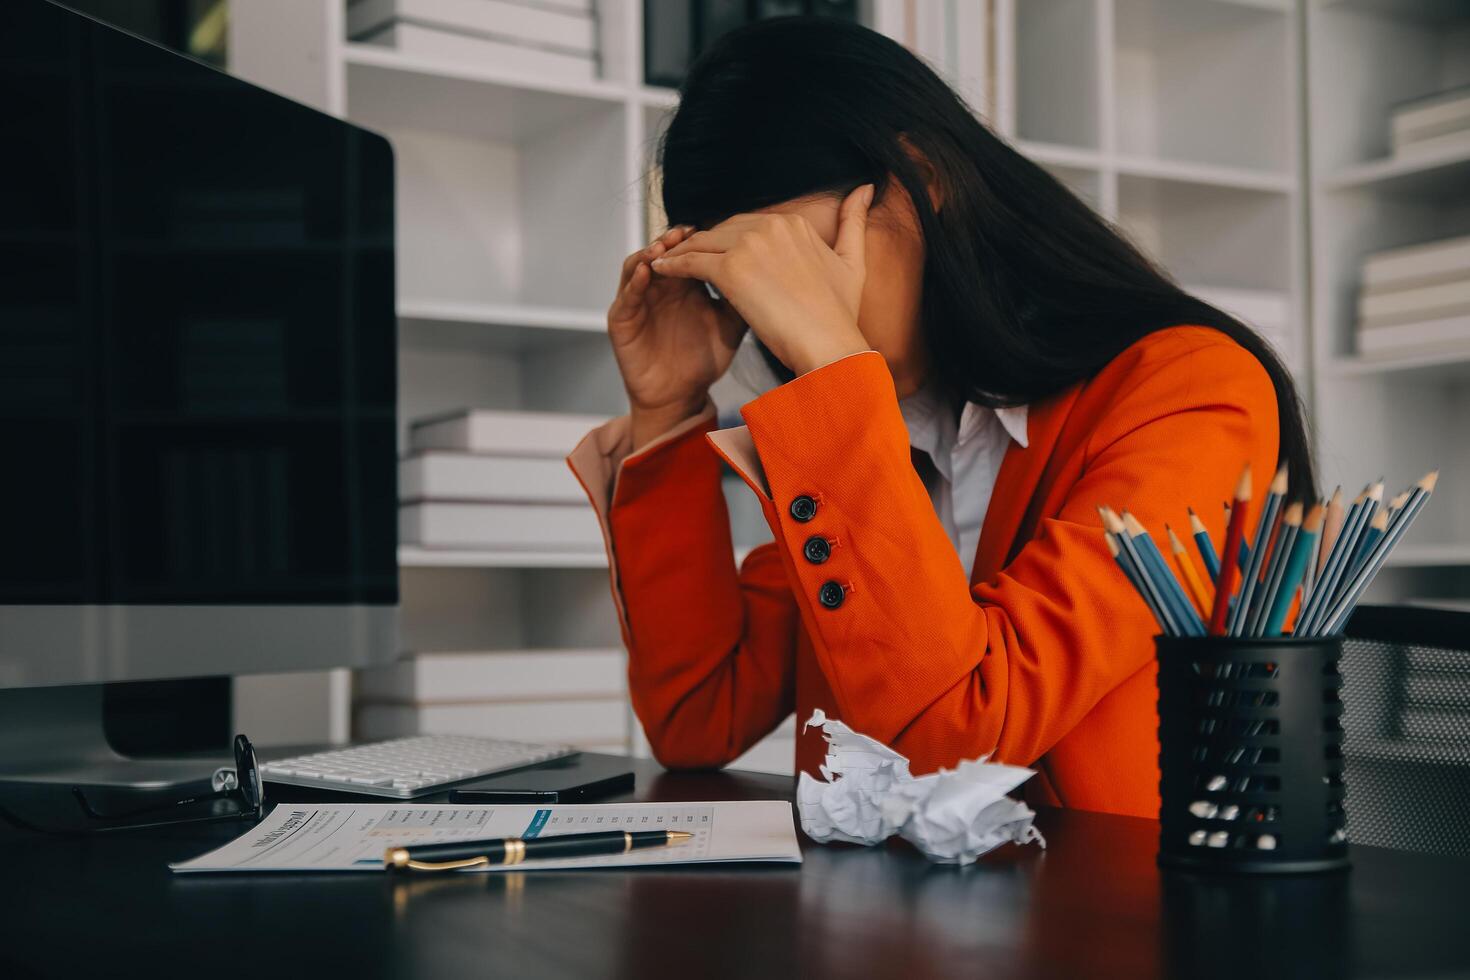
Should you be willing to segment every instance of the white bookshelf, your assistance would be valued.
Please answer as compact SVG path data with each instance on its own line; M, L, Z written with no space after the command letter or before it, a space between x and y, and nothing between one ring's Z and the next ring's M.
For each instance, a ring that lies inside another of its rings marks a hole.
M1295 3L1271 0L994 0L994 92L985 104L992 126L1116 224L1186 287L1260 328L1299 373L1306 365L1303 191L1296 143L1299 64Z
M1470 351L1377 358L1359 356L1355 348L1355 306L1362 258L1374 251L1470 233L1470 144L1393 155L1390 140L1390 114L1395 104L1470 83L1470 4L1450 0L1308 0L1305 16L1310 71L1307 78L1313 256L1312 334L1316 383L1315 410L1324 480L1355 492L1384 469L1392 487L1406 486L1431 467L1443 470L1438 492L1374 588L1375 599L1391 600L1414 596L1463 597L1470 592L1470 378ZM1365 472L1362 461L1372 461L1376 472Z
M678 102L675 92L642 84L641 0L596 0L601 79L574 81L512 71L495 64L431 58L345 38L345 0L248 0L231 6L230 70L244 78L386 135L394 143L397 187L400 448L412 419L468 407L613 415L625 411L625 398L605 336L605 316L622 258L648 240L644 177L660 127ZM617 646L620 640L607 586L607 557L601 552L428 549L400 547L404 653ZM551 658L540 737L555 738L560 724L570 741L647 754L624 697L625 724L615 744L601 734L590 742L575 698L559 700ZM764 526L747 490L731 486L738 560L761 538ZM875 0L873 18L898 28L906 22L894 0ZM766 765L784 748L789 769L791 731L756 756ZM741 390L726 385L726 410L738 408ZM938 21L920 17L938 44Z
M1353 460L1379 461L1405 484L1434 463L1446 470L1441 492L1386 576L1386 595L1470 593L1470 460L1463 435L1470 412L1470 354L1365 362L1352 351L1351 297L1363 252L1470 230L1470 147L1406 159L1386 158L1387 105L1470 79L1470 5L1457 0L869 0L865 20L924 55L1000 133L1116 223L1189 289L1257 326L1281 351L1309 394L1321 438L1323 480L1355 486L1378 474L1352 472ZM387 134L395 145L398 171L401 420L467 407L616 414L624 395L602 332L620 258L647 241L644 170L677 96L642 84L640 0L598 0L602 78L572 82L507 71L498 65L442 61L344 40L343 0L251 0L232 4L231 67L238 75ZM401 549L405 651L613 648L619 644L602 553L442 551ZM764 524L743 486L730 486L739 555L760 539ZM789 749L790 726L751 757L765 765ZM733 412L744 395L736 385L720 385L721 409ZM630 713L626 750L647 753Z

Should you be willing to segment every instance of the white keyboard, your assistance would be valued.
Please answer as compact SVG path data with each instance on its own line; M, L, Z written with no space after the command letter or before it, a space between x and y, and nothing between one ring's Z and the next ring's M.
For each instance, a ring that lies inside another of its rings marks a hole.
M511 770L575 754L577 750L569 746L536 744L469 736L431 735L401 738L262 763L260 768L263 779L271 782L403 799L434 793L449 784Z

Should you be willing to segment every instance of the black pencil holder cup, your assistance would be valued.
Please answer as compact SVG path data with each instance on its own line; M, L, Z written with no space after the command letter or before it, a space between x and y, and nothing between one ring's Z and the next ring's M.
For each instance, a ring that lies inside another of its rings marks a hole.
M1164 867L1202 871L1265 873L1318 872L1348 866L1344 803L1340 637L1303 638L1161 637L1157 637L1161 794L1159 864Z

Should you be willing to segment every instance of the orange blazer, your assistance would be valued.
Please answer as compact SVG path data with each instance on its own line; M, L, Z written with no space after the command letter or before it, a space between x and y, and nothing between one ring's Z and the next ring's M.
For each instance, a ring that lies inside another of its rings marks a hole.
M1026 793L1036 803L1156 817L1158 804L1156 687L1152 639L1158 628L1104 546L1096 505L1125 506L1156 533L1186 523L1185 505L1196 505L1217 542L1223 539L1221 507L1246 460L1253 465L1260 500L1277 463L1278 425L1275 392L1260 362L1228 337L1205 327L1177 327L1154 333L1123 351L1096 376L1028 407L1028 449L1012 443L1000 469L969 580L911 462L908 437L887 365L876 351L843 358L762 395L741 409L746 427L712 432L713 408L632 455L626 417L592 432L568 459L604 521L616 604L628 653L631 700L657 759L668 767L713 767L729 763L796 711L799 723L817 708L908 756L916 774L982 756L1039 769ZM753 550L737 571L721 485L722 457L757 494L776 540ZM817 732L798 737L797 768L816 774L826 748Z

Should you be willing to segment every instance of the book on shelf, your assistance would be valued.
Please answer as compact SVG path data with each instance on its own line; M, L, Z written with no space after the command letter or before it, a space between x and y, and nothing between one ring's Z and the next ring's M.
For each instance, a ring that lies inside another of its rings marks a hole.
M1366 356L1381 356L1417 353L1453 353L1470 351L1470 313L1445 318L1360 329L1357 334L1359 352Z
M598 76L597 61L590 57L523 45L506 43L489 38L450 32L398 22L353 40L393 49L403 54L450 63L492 67L519 75L578 82L594 81Z
M627 751L629 709L626 699L576 699L549 701L468 702L448 704L395 704L361 703L355 707L355 732L361 739L379 739L421 734L451 734L513 739L520 741L563 743L586 749L619 752Z
M1364 290L1376 292L1384 290L1462 280L1470 276L1470 235L1370 253L1363 261L1361 279Z
M620 698L626 695L626 657L623 649L547 649L532 650L476 651L419 653L387 666L362 670L356 674L355 691L360 701L418 704L475 700L545 700L593 698Z
M502 504L434 502L405 505L399 510L399 539L402 544L434 549L603 552L604 544L601 526L593 509L587 505L541 504Z
M1364 257L1357 305L1358 349L1365 356L1462 352L1470 348L1470 235L1456 238L1379 251Z
M1470 137L1470 86L1435 93L1427 97L1400 104L1393 109L1390 122L1391 140L1394 152L1417 151L1446 143L1456 137Z
M516 502L585 504L588 499L568 466L560 457L529 457L433 451L427 451L404 457L399 464L399 500L406 503L437 501L512 503Z
M1365 329L1441 318L1447 316L1470 314L1470 269L1464 279L1413 286L1406 288L1385 288L1364 290L1359 296L1358 311L1360 328Z
M608 421L608 417L562 413L520 411L461 410L411 422L409 437L410 448L415 451L442 450L473 453L557 457L565 457L588 432Z
M596 43L595 21L590 11L551 8L522 0L352 0L347 10L347 33L353 39L370 38L375 33L395 25L405 25L547 50L591 59L595 55Z

